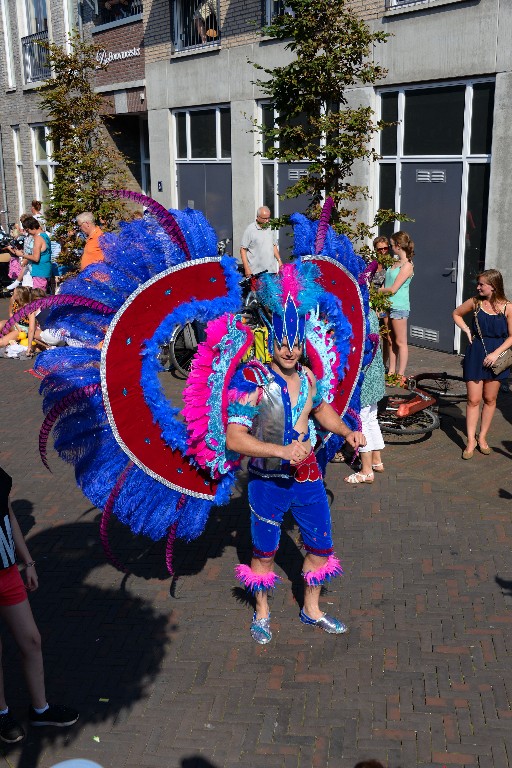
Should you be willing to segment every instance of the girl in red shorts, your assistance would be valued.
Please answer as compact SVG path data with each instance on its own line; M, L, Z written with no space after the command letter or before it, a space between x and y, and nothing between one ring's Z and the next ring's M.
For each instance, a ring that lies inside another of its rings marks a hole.
M12 484L12 478L0 467L0 617L9 628L20 650L23 669L30 695L32 705L29 710L29 720L32 726L54 725L63 727L70 726L78 720L78 712L67 707L48 704L46 698L40 634L35 623L27 597L27 591L35 591L38 586L38 579L33 561L9 502L9 496ZM20 741L25 735L23 728L11 715L5 699L2 668L0 662L0 740L10 744ZM17 555L24 565L26 585L22 580L16 560Z

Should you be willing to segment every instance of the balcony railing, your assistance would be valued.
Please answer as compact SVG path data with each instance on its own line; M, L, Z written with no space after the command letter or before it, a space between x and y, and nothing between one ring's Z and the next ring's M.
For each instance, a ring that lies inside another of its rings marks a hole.
M96 26L131 18L131 17L141 15L143 11L143 4L142 0L100 0L99 5L99 12L95 22Z
M49 78L51 74L51 70L48 64L48 54L44 44L49 41L48 31L44 30L21 38L24 71L25 83L37 82Z
M174 37L175 47L177 51L193 48L202 49L220 44L220 10L218 0L174 0L173 6L174 22Z

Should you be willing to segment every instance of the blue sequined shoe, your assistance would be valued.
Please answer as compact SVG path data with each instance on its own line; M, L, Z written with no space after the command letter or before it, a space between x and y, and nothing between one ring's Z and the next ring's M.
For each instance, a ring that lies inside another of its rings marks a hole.
M250 629L252 638L259 644L266 644L270 642L272 638L272 634L270 630L270 612L267 618L256 619L256 611L253 616L253 620Z
M320 619L315 620L306 615L303 609L300 612L300 621L305 624L318 627L328 633L335 634L340 634L348 632L348 628L346 624L335 618L325 613Z

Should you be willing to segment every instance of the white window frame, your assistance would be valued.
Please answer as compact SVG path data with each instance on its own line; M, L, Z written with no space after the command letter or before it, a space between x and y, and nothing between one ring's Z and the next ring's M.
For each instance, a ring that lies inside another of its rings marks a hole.
M12 135L14 152L14 156L16 172L16 184L18 204L18 214L19 216L24 209L25 205L23 170L23 164L21 143L20 126L12 126Z
M52 147L51 143L48 138L48 127L43 123L30 124L31 138L32 156L34 171L34 183L35 195L37 199L43 199L40 181L39 168L46 167L48 179L50 189L52 188L54 176L54 168L58 164L51 159ZM44 127L46 154L46 160L38 160L36 150L36 129Z
M436 82L415 86L391 86L378 89L378 96L376 114L377 119L381 120L381 94L391 92L398 92L397 141L397 155L382 155L377 166L376 190L380 189L380 165L395 165L395 211L400 211L401 203L401 187L399 182L401 174L401 166L409 163L450 162L462 163L461 205L460 210L458 267L456 297L456 306L462 302L463 293L465 244L467 220L467 202L469 178L469 166L473 164L490 164L492 154L477 154L470 151L473 94L473 85L488 82L495 83L495 77L481 77L451 81ZM404 143L405 96L407 92L454 86L465 86L465 101L462 152L457 155L404 155L403 149ZM455 326L454 341L454 349L460 349L461 330ZM373 196L374 206L374 216L378 209L378 193ZM400 222L395 221L395 228L400 228Z
M265 24L270 25L274 16L273 12L274 0L265 0ZM286 5L286 0L281 0L282 6L283 6L282 11L284 13L293 14L292 9Z
M139 132L140 138L140 152L141 174L141 181L142 193L149 196L151 191L150 186L147 182L151 180L150 167L150 156L145 154L146 149L144 139L144 123L148 124L148 117L141 117L140 122L140 128ZM148 144L149 142L149 129L148 131Z
M264 182L263 177L263 166L274 166L274 197L272 209L274 217L279 217L280 203L278 185L278 174L279 164L283 162L277 158L273 160L265 158L261 153L259 168L259 192L258 199L263 199ZM258 123L260 126L263 122L263 109L271 103L268 101L260 101L258 104ZM263 149L263 137L260 131L257 140L257 151L262 153ZM320 141L320 148L324 147L326 143L326 139L323 135ZM308 163L307 159L300 161L291 161L286 165L292 165L296 162L303 163ZM279 141L275 140L274 146L279 147ZM277 113L274 109L274 115Z
M173 110L174 146L175 163L220 163L231 164L232 159L231 155L228 157L221 157L221 109L227 109L231 110L231 105L228 103L206 105L198 107ZM211 157L196 158L191 156L191 145L190 114L202 111L210 111L215 110L216 114L215 119L216 141L216 157ZM185 113L186 117L186 157L178 157L178 141L177 118L178 113Z
M386 11L409 10L411 11L416 10L421 10L421 8L430 8L449 4L453 4L464 1L462 0L386 0Z
M11 26L8 3L8 0L0 0L0 17L3 27L4 46L6 66L6 70L7 90L15 89L16 85L13 53L11 35Z

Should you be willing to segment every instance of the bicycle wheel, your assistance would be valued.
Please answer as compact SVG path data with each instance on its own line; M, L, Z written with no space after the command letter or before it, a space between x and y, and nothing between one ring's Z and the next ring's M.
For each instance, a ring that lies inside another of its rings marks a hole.
M187 377L191 369L192 361L198 347L196 336L192 324L188 323L184 326L176 326L173 331L169 344L169 353L172 366L178 372Z
M462 400L466 398L466 384L461 377L444 372L442 373L430 373L420 374L414 377L418 387L433 395L437 398L455 400Z
M427 408L405 417L397 417L395 411L384 410L379 413L378 420L381 430L384 433L402 436L428 434L440 426L439 416L431 410ZM395 401L402 399L405 403L408 399L407 395L401 398L397 396L392 398Z

